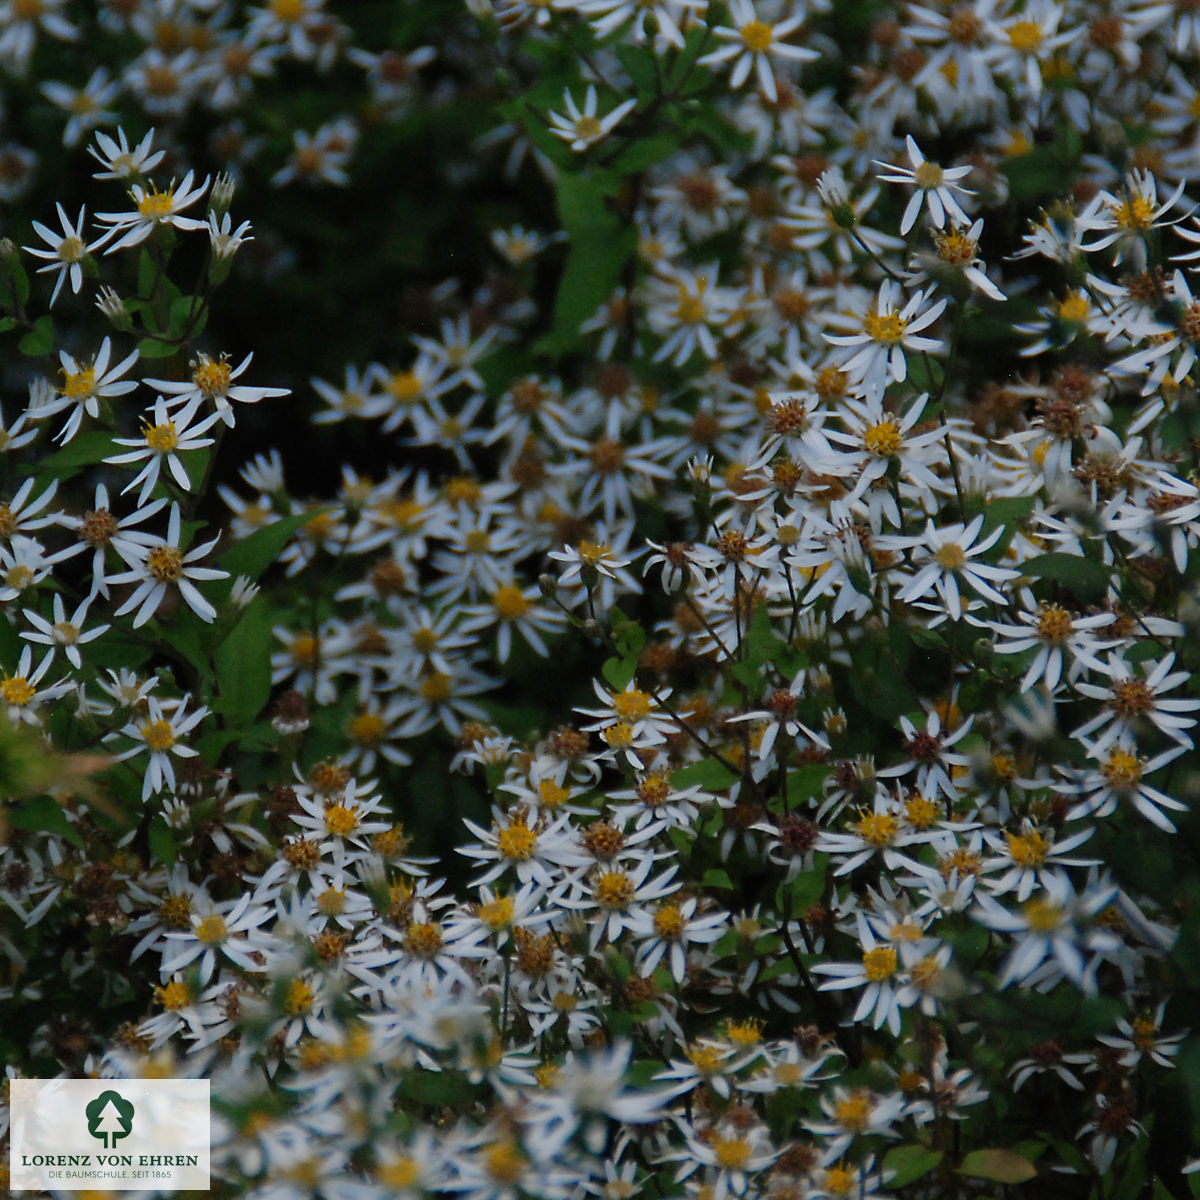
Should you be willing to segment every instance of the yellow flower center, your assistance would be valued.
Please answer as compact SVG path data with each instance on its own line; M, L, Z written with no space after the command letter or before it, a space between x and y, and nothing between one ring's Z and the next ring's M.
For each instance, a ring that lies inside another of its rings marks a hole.
M308 983L300 979L294 979L289 984L284 1006L287 1014L291 1016L301 1015L311 1009L315 996L313 989Z
M898 422L891 418L885 419L869 427L864 431L862 441L865 450L880 458L897 456L903 444L903 436Z
M1026 54L1034 53L1041 45L1044 39L1044 33L1039 23L1032 20L1018 20L1008 27L1007 32L1010 44L1018 52Z
M359 823L359 818L356 810L340 804L331 804L324 809L324 820L327 830L335 836L347 836L357 828Z
M488 903L481 905L478 912L480 920L494 931L507 927L512 921L515 909L515 903L511 897L500 897Z
M1063 913L1061 908L1047 899L1036 899L1026 904L1023 911L1030 928L1033 932L1048 933L1056 930L1062 925Z
M452 694L452 682L450 677L444 673L434 672L423 680L420 687L422 697L429 703L440 703L449 699Z
M227 935L227 928L224 920L219 914L212 914L198 921L195 927L195 933L198 940L207 945L215 945L224 941Z
M161 752L170 748L174 743L175 739L173 729L168 719L160 719L141 725L140 731L148 748L155 752Z
M1069 612L1056 605L1048 605L1043 608L1038 620L1037 627L1038 636L1044 641L1051 644L1060 644L1066 641L1073 631L1073 620Z
M624 692L614 694L612 701L613 711L624 721L635 721L645 717L650 713L652 705L651 698L648 694L635 689L631 689Z
M231 369L225 358L215 361L205 356L201 356L194 367L193 382L203 395L209 398L225 395L231 380Z
M683 295L678 302L675 315L680 324L699 324L704 322L706 312L703 300L697 296Z
M908 322L895 312L869 313L863 318L863 326L866 333L875 341L889 345L900 343L904 338Z
M593 890L594 896L601 907L611 909L625 909L633 899L635 892L634 884L623 870L604 872L596 881Z
M1104 763L1101 769L1106 781L1114 791L1129 791L1135 789L1140 781L1143 770L1143 762L1135 755L1124 751L1119 750L1112 753Z
M524 1171L525 1161L518 1148L514 1142L506 1140L495 1144L488 1149L484 1155L484 1165L489 1176L497 1183L511 1187L517 1183Z
M169 421L164 424L145 427L144 432L145 441L148 447L158 453L163 454L174 450L178 445L178 436L173 422Z
M725 1051L718 1047L697 1043L688 1047L686 1051L687 1057L696 1070L703 1075L708 1076L717 1073L726 1057Z
M22 706L28 703L36 693L36 688L28 680L21 676L13 676L0 680L0 700L7 704Z
M59 259L65 263L73 264L82 260L85 254L85 246L81 239L74 237L67 237L58 245L57 252Z
M34 572L27 564L16 564L6 572L5 582L10 587L21 592L31 585L34 579Z
M945 571L953 573L961 569L968 561L965 551L956 543L949 543L940 547L935 553L934 557L937 562Z
M551 779L542 779L538 785L539 802L542 806L549 809L556 809L566 802L570 796L570 790L559 785Z
M191 1005L193 997L191 990L184 981L174 980L163 986L154 988L155 1000L169 1011L176 1011Z
M1039 832L1035 830L1023 835L1006 834L1009 855L1020 867L1040 867L1045 863L1051 847L1050 841Z
M1154 206L1145 197L1138 195L1127 201L1114 202L1110 206L1110 210L1118 225L1126 229L1147 229L1152 225L1154 217Z
M893 976L897 969L897 954L894 948L881 946L866 952L863 956L863 967L865 978L870 982L881 982Z
M837 1123L846 1131L861 1132L868 1127L870 1116L874 1106L869 1091L858 1089L848 1096L838 1100L835 1106L834 1117Z
M537 834L524 823L515 822L497 832L497 848L502 856L511 861L526 861L533 857L537 842Z
M377 746L383 739L386 728L386 722L383 717L378 714L369 712L360 712L348 722L347 730L352 740L362 746Z
M416 1161L410 1156L403 1156L395 1160L379 1167L376 1172L377 1179L386 1189L401 1191L411 1189L420 1178L420 1170Z
M324 916L336 916L344 912L346 905L346 890L329 887L317 896L316 903L318 909Z
M592 140L601 136L603 132L603 125L600 119L595 116L582 115L574 123L572 132L576 139Z
M922 830L930 828L937 822L939 815L938 807L934 802L923 796L917 796L907 802L905 808L905 818L909 825L915 829Z
M174 198L173 188L161 193L156 189L150 189L137 204L138 212L144 218L151 221L158 222L171 215Z
M857 1173L855 1169L846 1167L840 1164L826 1169L823 1190L838 1196L847 1196L855 1189L857 1181Z
M95 385L95 372L91 366L82 368L75 372L63 371L64 383L60 393L71 401L79 401L90 397L93 393Z
M1060 303L1058 312L1059 318L1065 322L1082 323L1087 319L1089 312L1089 302L1086 296L1077 292L1072 292Z
M914 176L917 186L925 190L930 190L938 188L944 183L945 175L943 168L934 162L926 161L914 170Z
M750 1158L751 1149L745 1138L736 1137L717 1137L712 1144L712 1148L718 1168L735 1170L743 1168Z
M441 952L444 942L439 926L430 922L415 922L410 924L405 932L404 945L407 951L417 957L432 958Z
M175 582L183 576L183 555L177 548L164 544L151 548L147 556L146 567L150 575L157 580L164 582Z
M888 846L894 841L899 829L898 821L894 816L884 813L864 813L853 827L858 836L870 845L876 847Z
M496 610L501 619L511 621L518 620L526 615L530 607L530 602L523 594L519 587L512 585L506 585L498 588L493 597L493 603Z
M742 26L739 32L746 48L753 53L765 53L773 42L773 27L768 23L755 19Z
M660 906L655 914L654 921L655 931L661 939L669 941L676 941L681 938L686 926L686 922L678 906L672 903L667 903Z

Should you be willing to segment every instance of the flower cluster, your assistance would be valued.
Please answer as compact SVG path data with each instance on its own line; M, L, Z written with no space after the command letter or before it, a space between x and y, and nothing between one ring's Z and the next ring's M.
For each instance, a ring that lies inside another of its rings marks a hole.
M203 1076L212 1080L215 1190L255 1198L465 1195L474 1200L763 1196L775 1200L963 1194L1049 1179L1076 1195L1182 1194L1200 1151L1196 841L1200 675L1200 222L1192 213L1200 167L1200 19L1188 4L994 0L852 6L827 0L495 0L354 14L317 0L272 0L262 7L43 0L0 7L0 68L90 175L0 243L0 346L8 353L0 431L0 924L0 1045L9 1075ZM31 204L39 155L15 144L0 153L0 198ZM408 150L434 169L446 213L396 181ZM94 37L126 57L83 85L63 82Z

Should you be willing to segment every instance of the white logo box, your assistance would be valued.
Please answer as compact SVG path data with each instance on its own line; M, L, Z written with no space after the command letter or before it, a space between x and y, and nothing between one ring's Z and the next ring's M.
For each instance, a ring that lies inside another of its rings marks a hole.
M210 1187L210 1086L208 1080L90 1079L17 1079L10 1080L10 1186L12 1190L196 1190Z

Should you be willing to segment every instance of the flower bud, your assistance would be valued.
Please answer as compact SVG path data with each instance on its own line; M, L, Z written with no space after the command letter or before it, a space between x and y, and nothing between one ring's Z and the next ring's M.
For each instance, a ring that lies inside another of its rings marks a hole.
M111 287L105 285L100 288L99 297L96 302L97 307L119 332L129 332L133 327L132 317L118 293Z

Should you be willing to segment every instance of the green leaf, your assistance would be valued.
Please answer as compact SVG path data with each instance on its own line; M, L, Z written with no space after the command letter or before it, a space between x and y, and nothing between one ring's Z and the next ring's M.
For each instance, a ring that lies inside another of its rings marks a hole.
M165 819L160 815L155 815L150 822L148 830L149 847L154 858L168 867L173 865L178 855L178 847L175 837Z
M83 467L98 463L117 449L111 435L106 432L97 430L80 434L60 450L45 456L39 456L36 461L22 466L23 473L55 477L61 481L78 474Z
M1020 568L1024 574L1058 583L1071 590L1082 600L1091 602L1102 599L1106 590L1112 573L1112 569L1077 555L1059 552L1053 552L1038 556L1022 564Z
M824 782L832 770L832 764L818 763L806 763L789 771L787 778L787 799L790 806L798 806L822 794Z
M943 1152L929 1149L918 1144L895 1146L885 1155L883 1164L885 1172L892 1172L886 1178L886 1186L890 1189L906 1186L927 1174L939 1165L943 1157Z
M792 911L802 917L812 906L820 901L824 893L828 858L827 854L821 853L814 856L814 867L810 870L802 873L786 888L791 897Z
M727 871L719 868L712 868L705 871L701 880L701 885L705 887L729 890L734 889L734 884Z
M13 827L31 832L46 832L62 837L77 847L83 848L84 842L74 827L68 820L62 808L56 800L49 796L37 796L5 809L5 819Z
M619 607L614 606L610 615L613 636L616 643L617 655L606 660L602 667L604 678L614 690L623 691L633 679L636 672L638 659L645 644L645 632L638 623L625 616Z
M240 619L217 649L214 658L222 711L231 725L242 727L250 725L268 702L271 690L271 620L269 608L261 597L256 597L248 606Z
M137 348L141 359L151 359L168 357L174 354L179 350L179 346L152 338L144 338L138 342Z
M257 530L245 538L233 543L220 553L218 566L230 573L231 584L239 576L245 576L255 582L277 558L295 532L315 516L326 510L316 509L280 519Z
M0 333L8 332L17 327L16 318L8 317L0 318Z
M32 357L44 355L50 352L54 344L54 325L53 318L47 314L40 317L35 321L34 328L23 336L18 345L21 354Z
M1016 1184L1026 1182L1038 1174L1035 1165L1011 1149L990 1148L970 1152L957 1169L959 1174L1006 1184Z
M705 759L699 762L688 765L673 773L671 777L672 786L679 788L699 786L706 790L723 791L738 779L737 775L715 759Z

